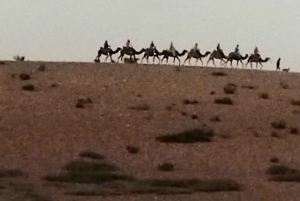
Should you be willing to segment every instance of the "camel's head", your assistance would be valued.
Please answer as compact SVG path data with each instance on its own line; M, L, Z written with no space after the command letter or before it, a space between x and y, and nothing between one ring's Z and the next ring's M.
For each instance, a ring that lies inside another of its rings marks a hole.
M266 61L269 61L270 59L270 57L268 57L267 56Z

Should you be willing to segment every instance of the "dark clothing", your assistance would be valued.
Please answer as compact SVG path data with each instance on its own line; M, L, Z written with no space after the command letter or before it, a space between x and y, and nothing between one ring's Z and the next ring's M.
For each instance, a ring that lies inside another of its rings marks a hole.
M277 69L281 70L280 69L280 63L281 59L280 57L277 61L277 65L276 63Z
M105 41L104 46L104 48L109 48L111 46L109 46L107 41Z

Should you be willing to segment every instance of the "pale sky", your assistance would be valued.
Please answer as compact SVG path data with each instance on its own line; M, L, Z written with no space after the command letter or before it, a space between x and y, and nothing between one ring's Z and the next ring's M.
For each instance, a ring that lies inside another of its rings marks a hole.
M137 50L148 47L152 39L160 51L169 47L170 41L173 41L174 45L179 51L191 49L197 41L202 53L214 50L219 42L226 55L235 50L235 46L239 43L240 51L243 55L252 53L256 44L263 58L271 56L271 63L264 64L264 69L276 69L276 60L281 56L281 68L290 67L292 71L300 71L299 61L300 55L300 0L294 0L178 0L50 0L44 1L38 0L0 0L0 11L1 15L0 60L13 60L13 55L25 55L27 60L38 61L88 61L93 62L99 48L107 39L112 48L122 47L128 38ZM203 61L206 65L207 58ZM185 56L180 59L185 60Z

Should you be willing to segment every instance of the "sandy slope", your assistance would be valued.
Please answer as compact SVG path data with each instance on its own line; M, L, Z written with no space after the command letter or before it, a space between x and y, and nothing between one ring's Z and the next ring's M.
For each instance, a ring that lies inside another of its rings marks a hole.
M102 197L84 197L64 196L62 192L41 181L42 176L58 173L64 164L77 156L80 151L89 149L102 154L118 165L126 172L141 178L167 175L183 177L218 178L232 178L246 186L243 192L199 193L188 195L158 196L154 195L138 195L106 198L106 200L188 200L300 200L300 183L275 183L269 181L265 171L271 164L269 158L277 155L281 163L300 169L300 135L290 135L289 127L300 127L300 106L295 106L290 103L292 99L300 99L300 74L253 70L181 67L179 71L171 66L141 65L44 62L47 68L45 72L35 71L39 62L8 62L0 67L0 131L1 135L0 164L2 168L18 168L28 173L28 182L38 185L45 184L38 190L55 200L104 200ZM154 137L165 134L203 126L203 124L213 128L217 135L211 143L181 144L163 144L156 141ZM155 169L158 164L166 161L175 162L175 171L171 173L160 173ZM82 109L74 107L79 97L90 97L93 103ZM283 130L274 130L270 122L285 119L288 128ZM236 93L231 95L225 94L223 88L226 83L235 83L238 87ZM214 103L215 98L230 97L234 101L234 105L219 105ZM127 153L125 147L131 144L141 147L141 152L135 156ZM31 80L22 81L17 77L12 79L11 74L28 73L32 71ZM132 110L127 107L148 104L151 110L146 111ZM24 91L20 88L29 82L37 88L34 92ZM200 104L190 105L182 104L184 99L196 99ZM220 77L212 76L211 72L224 71L229 75ZM211 122L210 118L218 114L222 122ZM269 99L260 99L259 94L265 92L269 94ZM280 81L289 84L287 89L281 88ZM280 137L271 137L272 130L278 132ZM244 85L255 86L253 90L240 87ZM195 120L191 119L191 114L197 114L199 118ZM170 111L165 108L174 104ZM57 87L49 87L56 82ZM188 116L183 116L181 112L186 112Z

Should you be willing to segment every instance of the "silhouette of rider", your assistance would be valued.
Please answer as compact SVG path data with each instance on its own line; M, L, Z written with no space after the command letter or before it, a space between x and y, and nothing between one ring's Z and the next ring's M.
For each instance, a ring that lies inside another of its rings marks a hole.
M281 59L280 57L277 61L276 67L277 66L276 70L279 70L280 72L280 63Z
M109 46L107 39L104 44L104 48L107 49L105 48L110 48L110 44Z
M235 53L239 53L239 45L237 45L235 49Z
M174 57L176 54L176 50L173 44L173 42L171 42L170 45L170 49L169 49L173 54Z
M155 53L156 45L155 47L153 40L150 45L150 49L154 50L153 51L153 55Z

